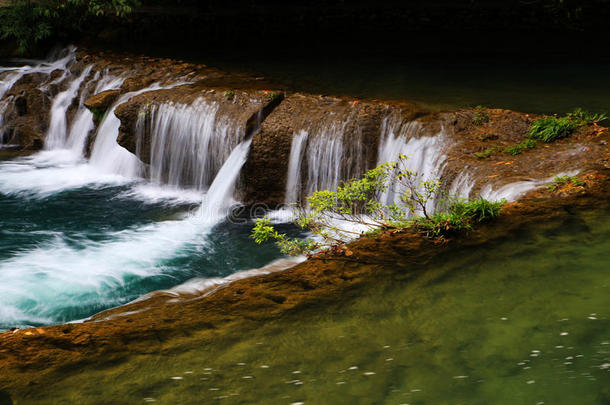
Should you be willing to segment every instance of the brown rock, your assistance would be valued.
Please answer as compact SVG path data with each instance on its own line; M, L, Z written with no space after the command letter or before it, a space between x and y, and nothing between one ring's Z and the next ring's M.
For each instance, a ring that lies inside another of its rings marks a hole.
M116 101L120 94L120 90L108 90L97 94L87 99L84 103L85 106L90 109L98 109L105 110L108 108Z

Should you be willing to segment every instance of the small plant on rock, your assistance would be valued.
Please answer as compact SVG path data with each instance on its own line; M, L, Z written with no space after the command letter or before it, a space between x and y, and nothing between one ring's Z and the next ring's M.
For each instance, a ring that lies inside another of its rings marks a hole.
M547 186L550 192L554 192L558 190L567 185L571 184L577 187L585 187L585 182L576 176L558 176L553 179L552 183Z
M479 105L479 106L475 107L475 111L474 116L472 121L474 125L480 126L488 122L489 122L490 118L489 114L485 111L484 107Z
M532 139L540 140L547 143L570 136L577 128L587 125L601 122L607 119L606 114L597 114L586 111L580 108L578 108L562 117L547 117L541 118L533 122L527 136Z
M516 145L511 146L504 149L504 152L509 155L515 156L520 154L525 151L527 151L533 149L537 146L537 143L535 139L527 139Z
M581 108L577 108L572 112L567 114L567 117L573 121L578 122L584 125L599 123L604 121L608 119L607 114L601 113L593 113L585 110Z
M435 239L441 239L461 230L470 229L476 223L488 220L498 215L503 202L492 202L482 199L469 201L449 196L442 190L440 181L424 179L418 173L407 168L405 164L407 157L402 155L397 162L383 164L369 171L360 179L353 179L346 182L335 191L325 190L315 192L307 198L308 207L300 210L295 222L298 226L311 232L315 237L307 240L290 238L276 231L267 219L259 219L252 230L252 238L259 244L273 239L283 252L289 254L310 254L316 251L327 250L337 253L351 254L345 244L352 239L367 234L376 234L381 232L411 228ZM379 201L379 196L386 191L392 191L397 196L392 204L384 204ZM444 207L434 212L435 205Z
M474 154L477 158L482 159L486 158L498 152L498 149L494 147L486 149L483 151L477 152Z
M564 138L572 134L575 129L579 126L577 123L566 117L559 118L555 117L545 117L537 120L533 122L528 133L528 137L532 139L540 140L546 143L552 142L558 139Z
M225 91L224 95L226 100L231 101L234 99L235 93L233 90L227 90L229 91Z

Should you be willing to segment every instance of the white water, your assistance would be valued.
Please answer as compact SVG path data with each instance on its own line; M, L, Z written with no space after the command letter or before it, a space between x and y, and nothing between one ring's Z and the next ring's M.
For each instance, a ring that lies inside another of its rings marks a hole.
M216 223L227 215L230 209L236 202L233 198L237 179L247 158L252 138L251 138L239 144L232 152L218 173L208 191L197 213L197 219L205 223Z
M357 132L351 139L346 130L352 119L351 115L342 120L331 117L320 123L313 123L309 128L300 130L293 137L289 162L289 169L286 187L286 203L292 203L305 200L303 198L318 190L334 190L341 185L342 181L359 176L365 171L366 165L362 160L362 153L363 149L361 136ZM307 169L304 177L302 168L305 163Z
M101 173L86 163L77 161L73 153L67 150L58 150L54 151L43 151L33 155L12 160L0 162L0 193L6 195L13 195L28 198L44 198L68 190L81 188L86 186L92 188L106 187L112 185L118 185L127 184L130 180L118 175L113 174Z
M70 84L67 90L60 93L54 98L51 110L51 119L45 140L45 148L48 150L65 148L68 136L68 129L67 116L68 110L74 99L78 96L78 92L84 81L91 72L92 66L90 65L84 69L80 76L74 79Z
M142 171L142 167L141 163L137 157L122 147L117 143L117 139L121 122L114 114L116 107L130 98L142 93L161 88L157 85L138 91L124 94L113 104L104 117L97 131L89 162L93 166L102 172L118 174L127 178L135 178L139 177Z
M63 72L60 78L65 78L69 65L75 61L75 54L76 48L70 47L63 51L63 57L53 61L32 61L34 65L26 65L18 67L8 68L0 68L0 77L3 77L0 81L0 148L11 145L5 145L6 139L4 139L4 116L9 105L12 100L12 97L3 98L15 84L26 75L38 73L49 75L54 71L59 70Z
M113 112L119 104L138 94L162 88L158 85L124 95L109 109L98 130L90 161L81 158L87 135L92 130L92 116L82 105L88 91L95 85L95 93L120 86L124 78L96 75L87 83L91 67L70 82L69 88L57 95L52 104L52 118L45 150L31 156L0 162L0 194L27 199L45 199L70 190L81 189L86 193L93 189L121 186L126 190L113 198L127 198L148 203L166 202L170 203L203 202L197 211L173 220L165 220L112 232L100 230L104 238L92 239L86 232L67 235L61 232L49 231L52 238L37 246L15 252L0 262L0 324L32 324L57 322L55 315L71 308L106 306L122 303L121 291L131 280L159 275L176 270L164 264L169 260L189 256L205 247L210 229L224 218L235 201L234 194L236 181L248 155L251 139L243 141L243 133L217 117L215 107L199 104L192 106L167 106L167 111L157 111L156 116L161 124L158 131L159 139L175 136L185 143L176 142L178 150L170 151L168 164L176 166L169 176L176 179L175 186L181 185L179 165L186 165L198 175L197 191L181 189L143 182L138 176L142 173L142 164L136 157L116 143L120 122ZM34 69L17 69L7 74L13 82L19 80L13 76L34 70L51 72L61 65L66 67L73 58L73 49L68 57L57 62L42 64ZM66 116L69 108L79 96L79 107L70 126ZM168 149L159 148L153 155L166 156ZM184 155L194 144L196 149L190 159ZM66 71L63 79L71 79ZM184 83L176 83L167 89Z
M436 180L441 178L446 157L442 149L447 146L447 139L443 130L436 136L423 136L423 127L417 122L404 122L398 117L391 115L382 120L381 141L378 156L378 164L398 161L402 154L408 157L403 168L417 173L420 181ZM390 179L388 190L381 195L380 200L383 204L399 203L399 196L404 193L404 186L396 184L396 172ZM435 201L430 201L430 208L434 207Z
M75 61L75 57L76 47L69 47L62 52L64 56L54 61L35 61L33 66L29 65L13 68L6 68L6 71L10 72L0 81L0 99L24 76L28 74L40 73L48 75L54 71L59 70L65 72L67 71L70 64ZM63 74L60 78L64 78Z
M222 220L234 202L233 195L236 181L247 156L251 140L247 140L237 146L226 161L209 190L199 210L176 220L167 220L110 233L106 232L104 241L96 242L84 234L77 236L55 232L52 240L32 249L18 252L13 256L0 262L0 294L3 298L0 304L0 324L30 324L56 322L54 315L79 306L104 307L123 303L120 291L131 278L144 278L167 273L166 261L195 254L206 246L206 236L217 223ZM28 158L0 163L0 194L15 194L31 198L47 197L62 191L82 187L104 187L130 184L128 179L117 175L100 173L95 167L85 164L74 165L70 151L46 151ZM65 155L66 165L61 164L61 154ZM152 197L157 198L159 193L154 192Z
M468 170L468 167L464 167L457 177L453 181L449 190L449 195L465 199L469 199L472 190L475 184L473 179Z
M218 103L209 103L202 99L198 99L190 105L169 103L151 107L140 112L136 128L138 142L137 155L141 156L142 140L145 135L149 135L151 140L149 177L155 184L166 184L176 187L188 187L203 191L207 190L231 152L244 138L244 131L238 124L218 115Z
M71 150L75 155L80 157L84 155L85 144L89 135L94 128L93 114L83 105L89 95L96 94L105 91L119 89L126 77L110 75L106 70L100 79L98 71L90 82L95 83L95 89L91 94L88 90L89 85L81 92L78 110L72 123L66 144L66 148Z
M5 145L5 133L4 116L9 104L12 98L8 98L4 100L0 100L0 149L2 149Z
M112 241L95 242L83 236L76 247L72 236L69 244L66 236L58 233L52 241L32 250L26 251L0 263L0 294L3 298L0 307L0 322L5 323L19 323L24 324L41 322L40 318L52 320L54 315L66 308L84 306L103 306L120 304L120 289L132 277L144 278L162 274L166 271L163 261L189 254L189 249L183 250L188 243L205 244L205 236L210 228L199 223L187 219L178 221L165 221L107 235ZM22 310L27 308L27 314Z
M294 134L291 145L291 150L289 158L285 201L287 204L298 203L302 187L301 178L301 170L303 157L308 136L308 132L301 130L298 134Z
M524 195L528 192L543 187L552 183L556 177L566 176L571 177L577 175L579 171L572 171L568 172L563 172L551 177L539 180L535 179L528 179L507 184L496 189L491 185L487 185L482 188L480 192L481 197L491 201L499 201L504 199L509 202L515 201L520 197Z

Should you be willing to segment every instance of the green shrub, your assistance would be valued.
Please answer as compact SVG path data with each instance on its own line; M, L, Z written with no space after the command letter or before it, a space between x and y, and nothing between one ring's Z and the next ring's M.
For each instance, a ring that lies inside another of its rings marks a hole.
M32 49L38 42L51 36L83 31L93 17L98 17L106 15L110 15L116 18L124 18L131 13L134 7L140 4L139 0L40 0L36 1L26 0L10 0L9 5L5 7L0 7L0 39L14 39L18 45L20 53L24 53Z
M576 176L558 176L553 179L552 183L546 187L552 192L554 192L566 185L571 184L575 186L581 187L585 185L585 182Z
M474 224L490 220L499 216L501 208L506 202L505 200L493 202L480 198L474 200L456 199L448 205L444 211L439 212L428 218L420 218L415 221L415 226L419 229L425 232L428 237L435 238L441 238L463 230L471 230Z
M535 139L527 139L516 145L511 146L504 149L504 152L508 154L513 156L518 155L525 151L530 150L536 147L537 143Z
M411 228L419 231L432 238L439 239L458 231L471 228L473 224L495 218L504 202L492 202L482 199L470 201L446 196L438 180L425 180L415 172L408 169L405 164L406 156L401 156L398 162L383 164L368 172L360 179L353 179L346 182L335 191L325 190L315 192L307 199L309 206L305 209L301 209L295 223L302 228L310 231L315 237L308 240L292 239L276 231L267 219L258 220L253 229L251 237L259 244L273 239L283 252L290 254L308 254L321 249L330 249L334 251L343 251L347 242L356 236L377 234L384 231ZM393 191L398 192L399 203L382 204L377 197L391 186ZM428 203L433 199L441 199L443 208L433 214L428 212ZM337 225L337 220L366 227L368 232L357 232L348 229L343 225Z

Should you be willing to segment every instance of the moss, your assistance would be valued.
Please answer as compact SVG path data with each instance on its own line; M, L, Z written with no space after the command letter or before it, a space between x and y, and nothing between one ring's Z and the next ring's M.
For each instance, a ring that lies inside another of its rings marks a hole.
M477 158L482 159L486 158L498 152L499 151L497 148L493 147L485 150L484 151L476 152L475 155Z
M275 92L271 92L273 93L270 93L269 97L270 101L273 101L277 100L280 96L280 94Z
M93 108L89 108L89 109L94 116L97 121L100 122L102 121L107 111L107 109L106 108L92 107Z

